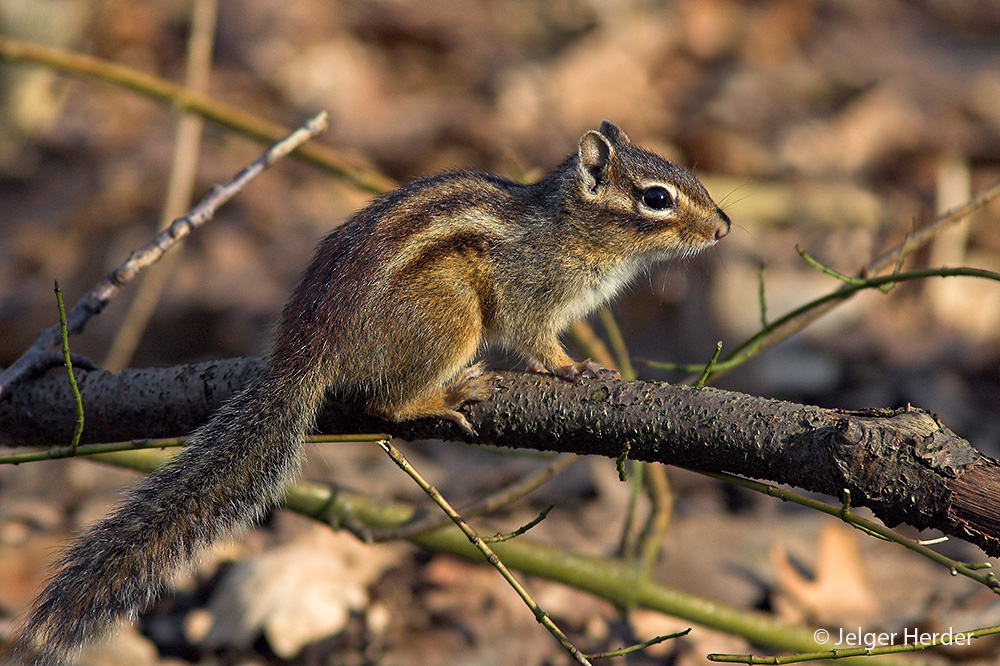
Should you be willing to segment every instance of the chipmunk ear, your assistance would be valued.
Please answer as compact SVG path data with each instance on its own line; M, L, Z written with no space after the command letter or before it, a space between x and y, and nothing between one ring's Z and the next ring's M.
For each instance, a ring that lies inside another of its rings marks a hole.
M603 135L615 146L619 146L631 143L629 138L623 130L613 123L607 120L603 120L599 132Z
M586 190L592 193L596 192L597 187L604 181L609 162L614 158L615 149L608 137L603 133L604 125L603 123L600 132L592 130L588 131L581 137L578 150L579 162L579 171L581 179Z

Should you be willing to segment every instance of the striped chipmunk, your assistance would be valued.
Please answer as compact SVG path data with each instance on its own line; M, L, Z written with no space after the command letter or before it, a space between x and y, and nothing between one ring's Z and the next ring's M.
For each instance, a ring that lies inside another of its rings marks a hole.
M557 337L570 322L591 312L655 262L695 254L727 235L731 222L692 173L632 143L623 131L607 120L581 137L577 150L542 181L526 185L471 171L453 171L418 180L379 197L323 239L284 309L265 373L222 406L183 450L132 489L112 513L77 537L59 557L55 572L34 602L14 644L17 663L58 664L70 661L85 643L108 633L119 620L131 620L162 591L176 571L217 540L257 520L280 501L283 489L300 467L304 439L329 390L360 397L369 413L397 421L426 417L449 418L469 434L475 434L459 407L489 394L489 373L473 361L484 345L497 344L521 355L533 371L551 373L570 381L610 373L591 361L573 362Z

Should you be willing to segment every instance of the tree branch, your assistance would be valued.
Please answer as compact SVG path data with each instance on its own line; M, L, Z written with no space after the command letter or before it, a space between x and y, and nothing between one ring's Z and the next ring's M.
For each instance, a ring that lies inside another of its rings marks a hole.
M627 446L631 458L770 480L839 497L848 489L853 506L868 506L889 526L904 522L919 528L934 528L978 545L989 555L1000 556L1000 464L980 453L927 412L913 408L855 411L818 408L709 388L693 388L654 382L595 380L570 383L545 375L499 372L491 398L464 408L482 444L570 452L617 458ZM182 435L204 422L220 404L263 369L260 359L232 359L163 369L132 369L113 374L102 371L77 371L87 419L82 442L110 441ZM0 445L61 445L69 441L74 423L68 384L62 376L47 376L21 384L8 401L0 404ZM356 406L332 400L318 422L323 433L384 432L406 439L440 438L470 440L450 422L426 419L396 424L367 416Z

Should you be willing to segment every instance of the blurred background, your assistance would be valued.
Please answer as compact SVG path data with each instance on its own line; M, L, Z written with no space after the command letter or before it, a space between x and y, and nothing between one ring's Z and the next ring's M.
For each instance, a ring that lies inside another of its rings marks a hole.
M693 169L732 218L734 230L718 247L682 264L658 267L612 306L633 355L655 360L704 364L720 339L730 350L760 327L758 274L762 265L770 319L839 286L798 258L796 244L829 266L850 275L919 226L1000 179L1000 2L822 0L775 0L747 3L730 0L495 0L488 2L389 0L220 0L214 28L206 89L211 96L290 127L323 108L330 112L331 130L319 140L399 181L450 168L475 168L512 177L539 177L571 152L582 132L610 118L639 143ZM0 367L10 364L56 316L51 281L58 278L69 304L147 240L158 226L175 151L178 118L170 108L114 86L21 64L0 64ZM925 407L987 454L1000 456L1000 285L959 278L901 285L888 294L864 293L800 334L717 381L726 388L829 407ZM284 160L185 242L131 351L118 354L111 365L163 365L266 352L272 323L318 238L365 204L370 194L295 160ZM679 511L667 579L736 606L781 612L779 569L766 554L781 533L812 567L820 522L673 470ZM85 53L183 83L194 4L180 0L5 0L0 6L0 35ZM66 530L101 514L115 495L103 487L133 478L75 464L0 470L0 494L18 551L39 532ZM908 259L906 267L971 266L1000 271L1000 205L992 204ZM206 123L194 173L195 200L256 156L260 145ZM919 562L892 563L927 581L873 615L881 622L902 621L888 609L905 607L911 617L930 618L932 602L954 612L975 593ZM628 490L616 487L612 465L596 462L550 493L610 500L577 509L612 522ZM136 295L131 288L71 342L73 350L104 363ZM460 496L503 479L500 472L461 481L455 469L492 460L488 453L442 448L426 451L427 465ZM29 565L22 565L15 595L0 606L11 615L33 587ZM748 546L739 566L704 556L738 540ZM370 453L360 449L344 455L367 461L364 475L397 484L392 470L372 471ZM866 563L901 556L865 541ZM329 450L314 457L343 473L345 465ZM639 367L645 378L684 378ZM672 657L699 663L698 647ZM550 649L541 635L532 656Z

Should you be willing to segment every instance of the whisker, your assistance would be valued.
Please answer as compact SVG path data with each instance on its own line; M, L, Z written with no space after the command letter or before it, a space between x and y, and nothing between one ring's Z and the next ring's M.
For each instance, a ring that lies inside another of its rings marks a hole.
M722 198L718 203L721 208L732 195L750 184L751 181L747 180L742 183L733 189ZM738 203L738 201L742 201L744 197L732 203ZM753 195L750 193L745 196Z

